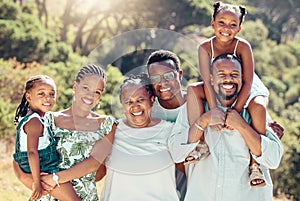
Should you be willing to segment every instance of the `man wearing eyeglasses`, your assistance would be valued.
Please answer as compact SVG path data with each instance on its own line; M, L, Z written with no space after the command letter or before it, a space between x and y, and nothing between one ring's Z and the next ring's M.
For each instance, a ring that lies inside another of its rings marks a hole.
M180 60L176 54L167 50L159 50L152 53L149 57L147 63L147 68L148 72L156 98L152 111L152 116L158 118L164 119L170 121L175 122L177 118L178 112L180 109L180 107L185 107L186 99L186 91L181 90L181 80L183 72L180 68Z
M167 50L159 50L152 53L149 57L147 63L147 68L149 76L151 80L153 89L155 96L155 100L154 104L152 108L152 116L158 118L173 122L178 121L187 123L188 121L177 120L178 113L182 113L181 118L187 118L186 105L186 91L182 90L181 87L182 70L180 67L180 60L176 54ZM186 189L186 178L184 174L184 167L182 163L176 165L177 169L176 174L176 179L177 189L180 195L180 200L183 200L185 195ZM186 128L190 126L187 124L185 125L180 125Z

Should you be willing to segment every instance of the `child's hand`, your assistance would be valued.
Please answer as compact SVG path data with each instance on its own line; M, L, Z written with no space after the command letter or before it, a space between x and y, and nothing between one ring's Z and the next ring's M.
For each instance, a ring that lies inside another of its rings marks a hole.
M43 189L42 188L41 183L39 182L34 182L32 185L32 193L31 197L33 200L37 200L41 198Z
M218 131L222 129L225 121L226 113L224 113L221 109L217 108L214 108L209 111L210 115L210 120L208 125L212 127L213 129L218 130Z
M232 130L233 129L237 129L240 125L241 127L241 122L244 122L243 119L239 113L234 109L228 109L226 114L225 127L228 129Z
M45 195L49 194L53 189L53 186L50 185L42 181L41 184L42 184L43 192L42 194Z
M224 127L223 124L217 124L215 125L211 125L211 127L215 130L219 131Z

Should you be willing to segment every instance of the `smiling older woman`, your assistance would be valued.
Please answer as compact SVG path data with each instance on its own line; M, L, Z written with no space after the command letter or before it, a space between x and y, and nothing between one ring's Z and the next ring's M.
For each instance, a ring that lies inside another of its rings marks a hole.
M171 201L179 200L176 189L175 174L175 164L173 159L170 154L172 148L168 142L171 135L172 135L173 123L151 117L151 110L154 99L150 80L145 74L138 76L131 76L125 80L121 86L120 100L125 114L125 118L120 120L116 130L115 138L111 154L106 164L107 170L106 181L101 196L103 201L119 201L121 197L121 201L144 200Z

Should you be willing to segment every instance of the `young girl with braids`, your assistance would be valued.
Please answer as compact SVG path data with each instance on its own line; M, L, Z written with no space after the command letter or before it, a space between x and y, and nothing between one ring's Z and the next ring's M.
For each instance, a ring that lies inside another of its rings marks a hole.
M266 117L265 111L268 99L269 92L254 72L254 60L251 45L245 39L235 36L240 32L242 23L246 14L246 10L245 7L222 3L223 2L217 2L213 4L214 10L212 18L211 25L214 30L215 36L204 41L199 45L198 52L199 65L200 73L204 83L204 93L201 85L196 85L188 87L188 92L187 105L189 113L189 121L192 125L200 115L200 110L195 109L196 104L200 108L204 107L196 100L205 99L208 101L210 109L215 108L217 104L211 83L210 72L210 66L214 58L222 54L227 53L235 55L242 61L243 79L243 86L241 91L233 108L239 112L246 106L251 116L262 115ZM252 187L260 187L265 185L264 177L257 162L251 159L250 168L250 183ZM198 159L202 159L208 156L209 151L204 139L203 131L199 128L199 132L202 136L200 144L202 148ZM266 132L266 125L253 123L256 125L261 125L261 127L253 127L257 132L263 134ZM218 130L222 129L226 124L226 113L222 117L224 124L210 125ZM193 157L187 159L187 163L193 160ZM252 122L257 121L253 117Z
M22 98L22 100L16 111L15 123L18 124L17 128L16 151L14 155L15 160L18 162L23 171L31 173L33 182L31 186L32 190L31 199L37 200L41 198L43 192L40 175L41 172L54 173L59 171L58 167L59 159L58 154L56 151L56 143L54 139L52 131L44 117L46 113L52 109L55 103L56 93L56 87L53 79L45 75L37 75L31 77L26 83L25 88L25 92ZM80 200L76 194L70 182L63 184L51 193L52 195L61 200L67 200L71 201L76 200Z
M57 112L51 112L47 115L57 141L57 150L60 158L59 167L61 171L57 172L54 179L51 174L42 176L42 180L48 184L47 189L51 192L57 189L58 184L62 184L70 180L76 192L82 201L95 201L99 200L97 193L96 181L97 169L103 170L103 163L106 157L110 152L114 138L114 134L116 126L115 119L110 116L98 114L92 110L100 101L106 85L106 76L104 71L100 66L94 65L85 65L80 70L77 75L73 84L74 95L71 106L64 110ZM30 186L29 181L33 180L31 175L26 174L13 162L15 173L19 180L26 186ZM77 168L81 161L84 165ZM57 200L52 197L48 200ZM66 175L62 173L68 171ZM54 187L53 190L49 186Z

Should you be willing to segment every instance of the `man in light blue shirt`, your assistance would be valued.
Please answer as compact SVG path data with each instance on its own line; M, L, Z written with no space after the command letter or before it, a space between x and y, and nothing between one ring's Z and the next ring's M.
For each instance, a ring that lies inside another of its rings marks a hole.
M209 111L206 103L203 104L206 112L201 115L195 123L191 125L188 138L188 144L182 144L178 145L178 149L187 150L186 146L196 146L199 142L200 138L204 133L206 141L210 149L210 154L207 158L188 165L186 167L188 186L186 194L185 201L250 201L272 201L273 186L269 171L278 167L283 153L282 145L279 139L274 133L271 128L267 127L266 135L261 135L253 129L254 125L250 126L251 120L249 113L245 110L240 114L236 111L231 109L235 102L238 94L242 86L242 70L240 61L235 56L226 54L227 55L221 55L214 60L211 71L211 80L217 99L218 107ZM266 179L266 186L259 188L251 188L249 180L249 168L250 154L260 163L262 171ZM210 125L224 123L224 128L217 130L213 129ZM173 155L178 161L184 160L180 155ZM177 141L171 141L175 145ZM261 122L266 121L263 118Z

